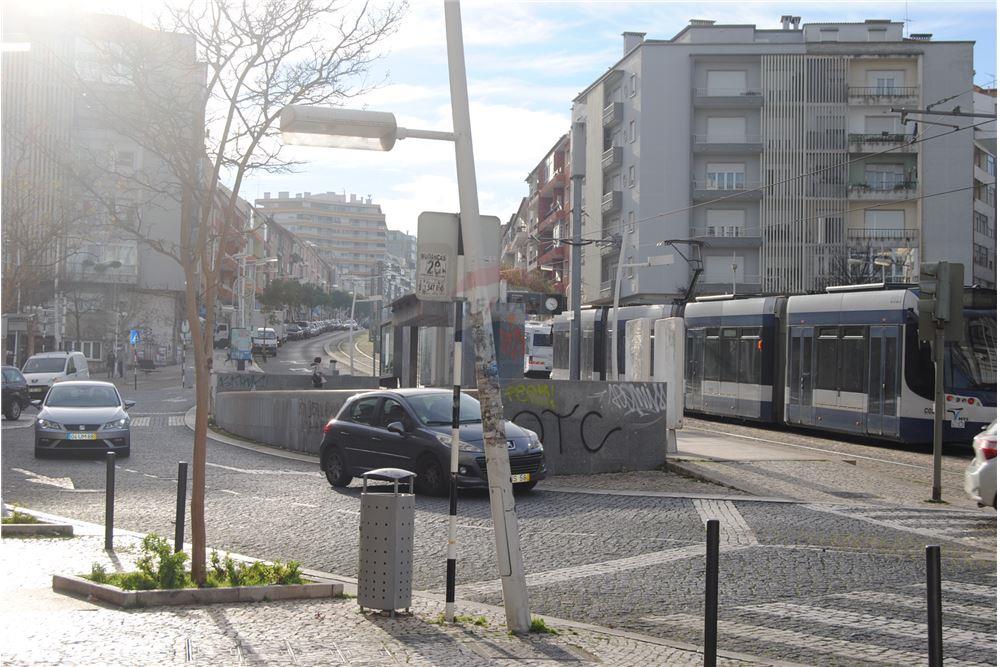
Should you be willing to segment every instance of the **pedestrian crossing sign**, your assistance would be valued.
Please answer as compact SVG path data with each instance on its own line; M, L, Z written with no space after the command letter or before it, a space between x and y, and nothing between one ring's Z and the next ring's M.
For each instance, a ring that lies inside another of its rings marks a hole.
M130 331L129 341L132 346L140 342L140 335L138 330L134 329Z

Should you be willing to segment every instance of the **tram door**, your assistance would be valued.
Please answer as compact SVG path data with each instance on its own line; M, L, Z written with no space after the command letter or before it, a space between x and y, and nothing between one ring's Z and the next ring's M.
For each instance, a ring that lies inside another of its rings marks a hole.
M812 424L814 420L813 407L813 341L814 329L810 327L791 327L790 332L790 340L788 356L788 419L789 423Z
M687 334L687 364L685 402L687 409L698 410L703 409L702 380L704 374L703 363L705 336L705 329L689 330Z
M898 405L899 397L900 341L899 326L872 326L869 331L868 368L867 433L874 435L894 436L899 434L899 416Z

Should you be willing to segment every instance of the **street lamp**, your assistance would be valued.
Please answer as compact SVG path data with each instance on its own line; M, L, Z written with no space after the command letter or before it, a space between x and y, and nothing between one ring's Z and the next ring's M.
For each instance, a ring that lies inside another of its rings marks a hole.
M527 632L530 624L524 568L518 535L498 375L490 371L496 364L489 307L490 291L498 279L497 267L486 263L483 254L484 238L478 201L460 10L458 0L446 0L444 4L453 126L454 132L418 130L399 127L391 113L297 106L286 107L281 111L280 128L286 141L306 145L388 151L401 139L410 137L452 141L455 145L460 217L466 268L462 292L467 296L477 360L476 370L482 416L492 516L496 538L497 554L508 626L513 632ZM446 618L452 620L454 609L455 500L450 511L448 551L449 575L446 590ZM457 458L452 459L452 489L457 478Z

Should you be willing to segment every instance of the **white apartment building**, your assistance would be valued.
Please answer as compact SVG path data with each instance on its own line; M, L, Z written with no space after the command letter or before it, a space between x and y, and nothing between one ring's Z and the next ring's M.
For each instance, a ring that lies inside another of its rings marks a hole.
M644 33L624 33L624 56L574 100L572 121L586 124L583 238L607 238L623 231L626 265L643 265L651 257L675 254L672 265L626 266L622 287L623 303L667 300L683 292L691 277L692 266L658 241L684 238L701 242L704 272L698 283L698 293L794 293L818 290L830 284L878 279L915 281L920 261L943 260L963 262L972 276L972 200L967 191L973 180L973 131L946 133L948 128L902 122L892 108L917 108L950 96L946 108L972 109L973 42L931 41L931 35L903 36L903 23L880 20L800 25L799 17L786 16L777 30L694 20L670 40L646 40ZM583 302L606 303L611 300L619 249L590 244L583 249ZM965 187L954 195L937 194Z
M270 192L264 192L264 199L256 199L255 204L261 211L315 249L334 270L336 286L346 289L368 290L374 276L379 275L381 263L385 260L387 231L384 214L379 204L372 203L372 198L330 192L314 194L307 192L289 196L289 192L279 192L277 198L272 198Z
M996 251L996 126L994 122L974 128L974 172L975 186L973 192L973 250L972 283L980 286L995 289L997 278ZM974 113L984 113L996 115L997 109L996 88L986 89L976 86L974 93ZM976 118L977 124L983 119Z

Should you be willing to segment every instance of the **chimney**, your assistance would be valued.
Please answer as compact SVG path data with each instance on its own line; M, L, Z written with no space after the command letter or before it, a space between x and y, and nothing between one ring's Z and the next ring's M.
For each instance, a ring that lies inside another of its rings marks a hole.
M792 30L799 30L800 28L801 16L792 16L791 18Z
M790 30L791 25L793 16L789 15L782 15L780 21L782 26L782 30Z
M627 55L631 51L643 42L646 33L642 32L631 32L627 31L622 33L624 41L624 50L623 55Z
M264 199L267 200L271 198L271 193L269 192L265 192L264 195Z
M914 33L909 36L909 40L922 41L931 41L933 34L931 33Z
M282 199L287 199L289 194L287 191L282 191L284 192L279 192L279 198Z
M715 20L693 19L689 19L689 26L694 27L709 27L715 24Z

